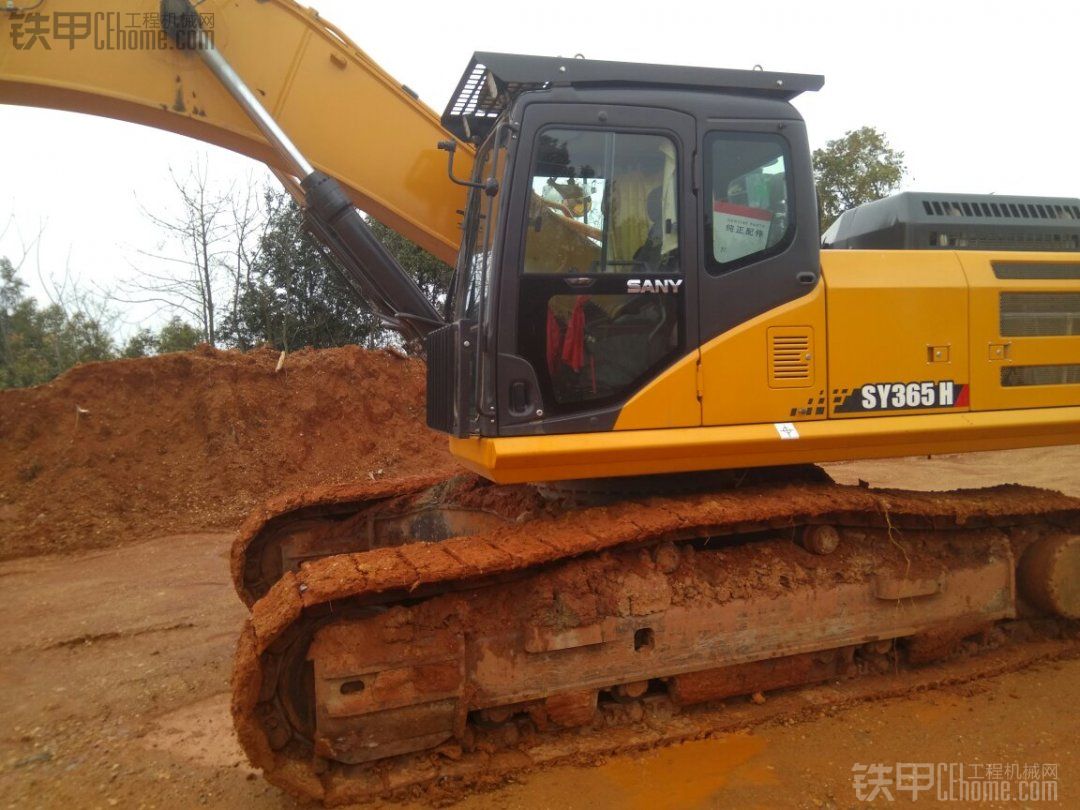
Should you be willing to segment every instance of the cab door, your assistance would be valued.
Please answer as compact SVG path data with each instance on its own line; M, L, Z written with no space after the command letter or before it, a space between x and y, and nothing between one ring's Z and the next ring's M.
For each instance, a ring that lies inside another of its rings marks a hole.
M825 287L820 274L817 209L804 124L800 120L762 121L710 119L702 124L702 258L698 304L700 311L703 425L722 425L793 422L827 417L828 398L826 366Z
M535 103L525 108L515 161L511 220L522 226L512 251L508 239L501 269L497 381L500 435L612 430L625 403L697 347L696 277L686 264L693 253L691 172L694 129L691 117L670 111L609 105ZM669 389L662 405L635 419L635 427L655 428L700 425L700 408L693 374L686 374Z

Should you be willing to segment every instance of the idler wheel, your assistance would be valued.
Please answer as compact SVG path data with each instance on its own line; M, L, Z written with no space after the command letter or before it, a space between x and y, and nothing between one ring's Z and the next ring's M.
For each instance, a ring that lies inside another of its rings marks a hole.
M1080 619L1080 535L1067 535L1063 534L1046 538L1035 543L1024 552L1018 570L1018 580L1023 597L1034 606L1048 613L1071 619Z

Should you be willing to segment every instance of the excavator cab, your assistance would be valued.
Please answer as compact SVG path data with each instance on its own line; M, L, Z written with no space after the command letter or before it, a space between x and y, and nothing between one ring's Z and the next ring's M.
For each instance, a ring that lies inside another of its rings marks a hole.
M476 53L441 120L453 134L478 146L464 224L464 236L446 316L448 325L428 335L429 425L460 439L612 431L630 402L688 357L695 361L701 341L784 302L809 294L817 283L816 212L804 126L789 99L821 85L821 77ZM683 373L663 385L666 406L637 421L639 427L688 427L702 424L695 376ZM808 227L796 228L796 203Z

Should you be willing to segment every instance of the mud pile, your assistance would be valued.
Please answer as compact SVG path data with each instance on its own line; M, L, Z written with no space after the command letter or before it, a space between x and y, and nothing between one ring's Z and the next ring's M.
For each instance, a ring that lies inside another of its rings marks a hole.
M116 545L162 534L209 529L234 529L251 508L272 494L318 484L366 480L454 469L443 438L425 428L423 362L352 347L329 350L306 350L290 355L277 373L278 353L268 349L245 353L217 351L205 347L192 352L79 366L44 387L0 392L0 558Z

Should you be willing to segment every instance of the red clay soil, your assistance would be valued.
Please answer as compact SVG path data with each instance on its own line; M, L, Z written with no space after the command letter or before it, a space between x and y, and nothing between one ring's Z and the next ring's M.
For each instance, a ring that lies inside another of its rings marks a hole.
M281 371L275 372L279 354L269 348L241 354L202 347L192 352L79 366L47 385L0 393L0 559L108 546L153 535L212 528L233 529L251 508L273 494L315 485L455 470L444 439L425 427L423 362L354 347L302 351L289 355Z

